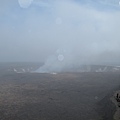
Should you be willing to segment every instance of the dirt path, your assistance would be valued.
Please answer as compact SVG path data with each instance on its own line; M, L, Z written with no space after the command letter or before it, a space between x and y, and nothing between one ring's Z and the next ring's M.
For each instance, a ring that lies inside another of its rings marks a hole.
M120 120L120 106L119 108L118 103L115 98L115 97L117 93L120 93L120 90L119 90L115 92L113 96L114 97L111 97L112 102L114 103L116 107L116 111L113 117L113 120Z

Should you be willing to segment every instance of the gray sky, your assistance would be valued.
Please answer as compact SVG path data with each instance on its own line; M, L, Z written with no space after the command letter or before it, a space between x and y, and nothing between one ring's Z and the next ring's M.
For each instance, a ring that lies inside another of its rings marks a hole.
M64 64L68 63L70 64L75 62L83 64L86 63L99 63L116 62L120 62L120 9L119 0L83 0L29 0L23 1L25 0L5 0L0 2L0 61L26 61L30 62L30 61L34 62L35 61L39 62L44 61L48 61L51 56L66 60Z

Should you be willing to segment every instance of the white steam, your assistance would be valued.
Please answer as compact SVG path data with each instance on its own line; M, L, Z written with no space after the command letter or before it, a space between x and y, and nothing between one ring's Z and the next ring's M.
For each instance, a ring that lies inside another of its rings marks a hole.
M120 51L119 44L120 44L119 40L120 36L118 32L118 31L120 24L116 22L120 19L119 14L120 16L120 12L116 11L110 12L106 10L107 11L102 11L92 7L83 5L83 6L70 1L59 1L55 8L56 14L56 16L60 16L55 20L55 24L52 27L53 34L54 42L55 46L56 41L61 44L57 46L58 50L46 60L44 65L36 71L38 72L45 73L45 72L49 73L67 71L74 68L84 64L84 65L89 64L104 64L108 63L108 64L114 61L115 62L120 60L118 51ZM112 1L110 1L110 4L112 4ZM115 2L119 3L119 0ZM105 2L108 3L108 1Z
M24 8L28 8L31 4L33 1L34 0L18 0L18 2L20 6L20 7Z
M72 60L72 54L70 54L70 51L61 49L58 49L55 53L55 54L49 57L43 66L39 68L36 72L45 73L53 73L56 72L54 73L59 72L65 71L64 70L69 68L72 64L74 62L70 61Z
M120 16L120 9L114 6L119 4L119 0L86 0L82 5L80 1L84 1L84 0L25 0L17 0L22 8L29 8L24 14L23 9L20 9L14 12L13 13L12 8L4 13L9 13L7 18L12 22L2 22L0 29L1 34L0 39L1 39L0 44L1 60L3 61L7 60L14 61L43 61L46 63L37 72L48 72L52 73L61 71L73 68L73 66L78 66L84 64L99 64L111 62L119 62L120 60ZM34 6L29 7L32 3ZM17 20L18 22L13 23Z

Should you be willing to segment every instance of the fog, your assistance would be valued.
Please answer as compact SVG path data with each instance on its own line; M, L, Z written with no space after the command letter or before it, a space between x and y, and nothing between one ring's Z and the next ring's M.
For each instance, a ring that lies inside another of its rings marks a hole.
M12 0L12 2L8 0L0 1L0 61L3 62L45 62L45 65L39 70L46 71L60 71L64 68L70 68L71 66L75 66L85 64L106 64L119 63L120 59L120 32L119 34L120 28L120 11L119 0L85 0L86 1L80 0L26 0L26 2L23 0Z

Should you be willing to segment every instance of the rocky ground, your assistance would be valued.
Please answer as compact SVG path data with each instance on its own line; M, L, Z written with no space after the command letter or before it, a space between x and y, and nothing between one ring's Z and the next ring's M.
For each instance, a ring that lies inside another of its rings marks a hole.
M116 94L119 93L120 95L120 90L119 90L115 91L115 92L111 98L111 100L114 104L116 106L116 110L113 117L114 119L115 120L120 120L120 102L117 102L116 98Z
M2 70L0 77L0 120L113 120L114 115L116 111L116 106L110 98L112 97L119 87L120 83L120 72L97 72L67 73L51 74L29 73L23 73L7 72Z

